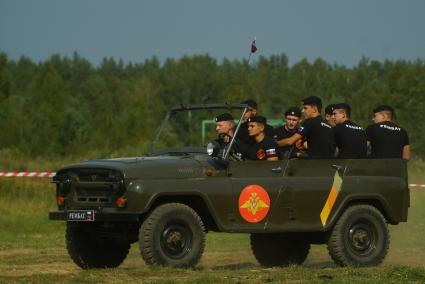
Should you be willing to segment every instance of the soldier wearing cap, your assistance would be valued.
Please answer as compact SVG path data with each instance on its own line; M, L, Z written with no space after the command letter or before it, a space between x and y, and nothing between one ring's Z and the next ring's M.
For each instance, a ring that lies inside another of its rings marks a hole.
M237 135L240 141L246 144L254 144L255 142L249 134L248 129L248 119L253 116L257 116L257 103L253 100L250 99L245 101L241 102L241 104L245 104L249 107L248 108L244 115L243 119L244 121L241 125ZM265 132L266 136L273 137L274 133L274 131L273 127L267 124L265 126Z
M248 155L249 159L254 160L263 160L274 161L279 159L278 147L275 141L271 138L265 135L265 127L267 124L266 118L262 116L251 116L248 120L248 131L250 136L254 139L255 143L251 145L248 150Z
M217 116L216 115L215 121L216 125L215 129L217 133L220 137L220 140L227 143L230 142L230 136L231 138L234 134L234 120L232 115L228 113L224 113Z
M367 148L366 133L364 129L355 123L350 120L351 108L348 104L344 103L336 104L335 106L334 104L332 117L336 126L333 128L335 135L335 139L337 147L337 158L366 158L367 152Z
M395 116L395 111L391 106L385 105L377 106L373 111L373 123L366 128L367 142L371 149L371 158L402 158L407 161L410 160L411 155L408 135L405 129L392 122L392 121Z
M222 150L226 147L231 140L234 135L234 119L232 115L228 113L224 113L219 115L215 118L216 125L215 129L219 137L216 141L220 146ZM235 157L239 160L245 158L246 154L246 147L235 138L231 151L231 155Z
M298 126L301 116L301 110L297 107L289 107L284 114L285 125L275 128L275 132L273 138L277 141L290 137L294 134L298 132ZM280 153L280 158L288 158L294 151L295 145L287 145L289 146L279 147Z
M321 99L315 96L311 96L302 100L302 112L305 118L298 132L291 137L278 141L278 145L282 147L295 144L299 139L303 139L307 141L307 153L309 158L318 159L324 159L333 158L335 154L335 140L333 131L331 126L324 122L320 114L321 112L322 103Z
M336 104L329 104L325 109L325 122L333 127L335 127L335 125L333 117L332 117L334 109L335 109Z

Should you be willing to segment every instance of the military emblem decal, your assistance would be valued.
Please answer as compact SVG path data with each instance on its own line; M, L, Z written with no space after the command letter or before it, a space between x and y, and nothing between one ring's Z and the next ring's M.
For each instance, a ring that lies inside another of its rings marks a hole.
M240 194L239 199L239 212L243 219L251 223L257 223L263 220L267 215L269 211L270 207L270 199L266 190L262 187L258 185L249 185L244 188Z

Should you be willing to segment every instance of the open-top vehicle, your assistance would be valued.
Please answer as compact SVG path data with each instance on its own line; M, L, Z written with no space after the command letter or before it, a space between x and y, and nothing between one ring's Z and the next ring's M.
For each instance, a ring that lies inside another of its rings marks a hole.
M61 168L54 178L58 210L49 213L49 219L66 221L66 243L69 254L75 263L82 268L116 267L125 259L131 244L138 241L143 258L147 264L180 267L196 266L202 255L205 245L205 235L207 231L250 233L252 251L259 263L265 266L281 266L303 263L309 252L310 244L327 244L330 255L337 265L370 266L377 265L385 258L389 245L389 234L387 224L395 225L401 222L406 222L409 204L406 163L400 159L324 159L320 160L302 159L288 159L276 161L252 161L232 159L233 139L225 149L217 149L217 143L203 145L199 136L201 122L223 112L231 112L239 119L234 130L238 132L247 105L237 104L210 104L206 105L183 105L170 109L155 138L152 149L148 155L143 157L87 161ZM214 133L210 132L209 139L213 139ZM174 146L166 148L158 149L163 146Z

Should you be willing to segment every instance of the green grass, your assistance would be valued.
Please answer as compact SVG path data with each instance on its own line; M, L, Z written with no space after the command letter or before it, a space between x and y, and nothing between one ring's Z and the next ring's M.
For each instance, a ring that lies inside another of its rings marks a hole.
M409 183L416 183L425 184L425 162L424 160L416 159L417 160L413 160L408 163Z
M0 283L129 283L216 283L283 283L287 282L316 283L425 283L425 189L411 189L411 205L408 222L394 226L390 226L391 242L388 256L381 266L369 268L340 268L335 266L328 255L325 246L313 246L310 254L304 265L285 268L266 269L258 265L249 248L249 236L244 234L208 233L206 250L198 266L194 269L178 269L151 267L145 265L139 253L137 244L133 245L128 257L119 268L113 269L84 271L78 268L70 259L66 252L64 236L65 225L61 222L47 220L47 212L54 209L54 187L47 179L33 178L29 179L3 178L0 182ZM424 182L425 163L415 162L409 164L411 181Z
M64 242L57 232L64 230L64 224L49 221L47 213L55 208L55 193L53 184L49 183L48 179L33 178L29 179L21 179L8 178L0 181L0 249L17 247L22 248L43 248L51 246L51 244L60 245Z

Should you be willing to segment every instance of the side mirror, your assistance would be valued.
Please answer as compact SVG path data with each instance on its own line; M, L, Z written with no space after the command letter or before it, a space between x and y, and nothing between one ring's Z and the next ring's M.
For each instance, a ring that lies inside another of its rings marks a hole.
M212 141L207 144L207 154L212 157L216 157L218 156L220 151L220 147L219 143L215 141Z
M227 168L229 164L229 161L224 159L223 158L223 150L219 143L216 141L212 141L207 144L207 151L208 155L214 158L214 162L218 168L224 169L222 168Z

